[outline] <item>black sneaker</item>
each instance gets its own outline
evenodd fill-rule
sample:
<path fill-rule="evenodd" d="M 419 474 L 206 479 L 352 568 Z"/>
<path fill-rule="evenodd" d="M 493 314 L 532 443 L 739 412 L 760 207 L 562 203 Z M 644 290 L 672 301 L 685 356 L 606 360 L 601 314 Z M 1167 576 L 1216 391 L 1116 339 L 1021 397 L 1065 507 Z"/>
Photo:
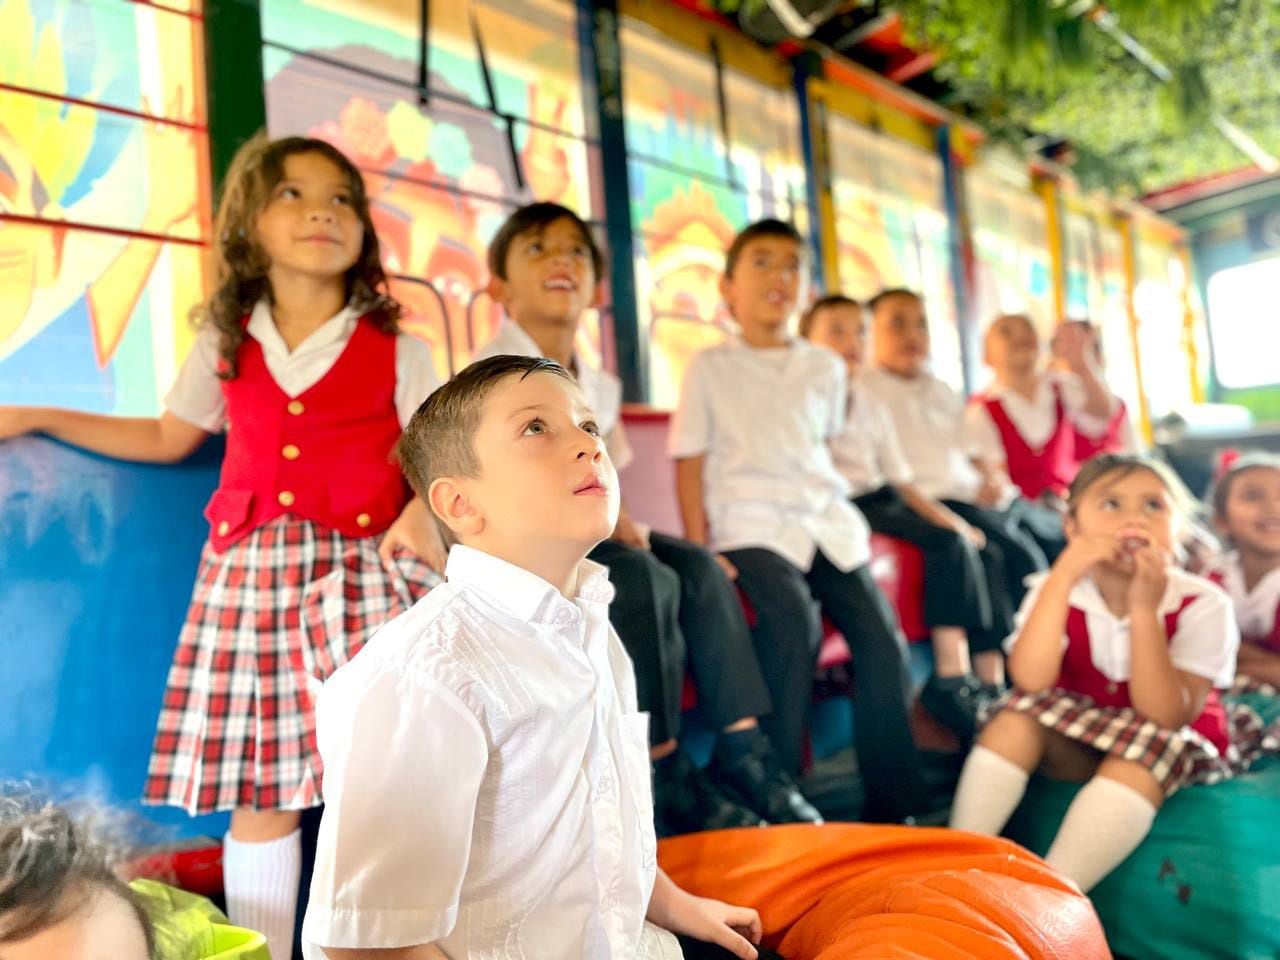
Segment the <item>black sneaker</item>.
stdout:
<path fill-rule="evenodd" d="M 730 756 L 718 747 L 707 772 L 732 800 L 753 810 L 770 823 L 823 823 L 823 816 L 803 795 L 794 781 L 777 763 L 770 742 L 764 734 L 754 730 L 748 749 Z"/>
<path fill-rule="evenodd" d="M 979 680 L 975 676 L 939 677 L 935 675 L 929 679 L 920 694 L 920 702 L 929 713 L 945 726 L 952 730 L 966 745 L 972 742 L 975 735 L 978 715 L 989 701 Z"/>
<path fill-rule="evenodd" d="M 659 836 L 671 836 L 708 830 L 765 826 L 763 819 L 753 811 L 730 800 L 702 771 L 698 770 L 682 751 L 678 751 L 654 764 L 654 792 L 655 826 Z"/>

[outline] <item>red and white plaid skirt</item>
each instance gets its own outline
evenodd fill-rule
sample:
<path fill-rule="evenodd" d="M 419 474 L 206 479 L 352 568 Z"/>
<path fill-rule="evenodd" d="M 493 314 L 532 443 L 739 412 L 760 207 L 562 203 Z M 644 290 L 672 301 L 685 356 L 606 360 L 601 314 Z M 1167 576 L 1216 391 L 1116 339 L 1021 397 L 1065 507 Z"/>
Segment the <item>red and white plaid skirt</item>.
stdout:
<path fill-rule="evenodd" d="M 1001 710 L 1011 710 L 1032 717 L 1048 729 L 1111 756 L 1138 763 L 1149 770 L 1169 797 L 1184 785 L 1215 783 L 1242 773 L 1266 753 L 1280 753 L 1280 723 L 1266 726 L 1257 712 L 1243 703 L 1226 701 L 1229 744 L 1225 754 L 1190 726 L 1170 731 L 1130 709 L 1099 706 L 1087 696 L 1057 688 L 1030 694 L 1014 689 L 992 707 L 989 717 Z"/>
<path fill-rule="evenodd" d="M 167 681 L 143 797 L 145 803 L 179 806 L 195 815 L 230 809 L 293 810 L 320 805 L 322 768 L 316 742 L 313 696 L 325 679 L 352 657 L 379 626 L 408 608 L 441 579 L 408 553 L 397 557 L 394 570 L 388 570 L 377 555 L 378 538 L 351 538 L 306 520 L 282 516 L 220 554 L 206 543 L 189 609 Z"/>

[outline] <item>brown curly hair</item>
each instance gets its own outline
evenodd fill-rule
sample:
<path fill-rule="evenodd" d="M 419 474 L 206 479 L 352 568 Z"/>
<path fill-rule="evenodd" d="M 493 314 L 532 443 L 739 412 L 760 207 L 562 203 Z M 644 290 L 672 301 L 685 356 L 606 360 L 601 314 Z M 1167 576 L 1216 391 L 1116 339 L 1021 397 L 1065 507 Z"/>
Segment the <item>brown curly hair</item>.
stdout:
<path fill-rule="evenodd" d="M 348 183 L 354 208 L 364 228 L 360 254 L 346 275 L 346 300 L 359 314 L 370 315 L 384 333 L 397 333 L 401 307 L 389 292 L 363 180 L 355 165 L 339 150 L 323 140 L 296 136 L 270 140 L 260 132 L 241 147 L 228 170 L 215 223 L 215 291 L 208 301 L 195 308 L 192 315 L 195 322 L 212 325 L 219 333 L 220 377 L 233 380 L 237 373 L 236 353 L 246 337 L 243 319 L 263 297 L 270 298 L 269 259 L 255 237 L 255 223 L 283 176 L 286 157 L 313 152 L 326 158 L 341 170 Z"/>

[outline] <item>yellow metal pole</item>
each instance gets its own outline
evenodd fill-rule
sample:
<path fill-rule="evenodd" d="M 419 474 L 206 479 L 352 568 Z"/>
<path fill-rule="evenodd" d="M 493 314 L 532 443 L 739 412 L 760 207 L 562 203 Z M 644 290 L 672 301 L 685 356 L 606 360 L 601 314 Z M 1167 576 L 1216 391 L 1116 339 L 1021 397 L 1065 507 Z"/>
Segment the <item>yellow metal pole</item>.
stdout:
<path fill-rule="evenodd" d="M 823 96 L 816 92 L 816 81 L 811 77 L 806 84 L 806 93 L 809 103 L 810 135 L 813 146 L 814 168 L 812 173 L 816 181 L 816 191 L 820 249 L 827 292 L 841 290 L 843 285 L 839 270 L 839 255 L 836 211 L 832 185 L 832 171 L 827 119 L 827 103 Z"/>
<path fill-rule="evenodd" d="M 1055 315 L 1052 319 L 1054 329 L 1064 321 L 1066 313 L 1066 270 L 1059 188 L 1055 178 L 1042 174 L 1036 174 L 1033 181 L 1033 188 L 1045 204 L 1046 218 L 1046 229 L 1051 262 L 1053 297 Z"/>
<path fill-rule="evenodd" d="M 1185 242 L 1178 242 L 1176 246 L 1176 252 L 1182 267 L 1184 280 L 1180 294 L 1184 312 L 1183 323 L 1184 344 L 1188 360 L 1192 401 L 1196 403 L 1204 403 L 1206 398 L 1205 386 L 1201 376 L 1199 348 L 1199 341 L 1197 335 L 1200 316 L 1195 307 L 1192 258 L 1189 247 Z"/>
<path fill-rule="evenodd" d="M 1139 408 L 1136 412 L 1140 434 L 1146 444 L 1151 445 L 1153 438 L 1140 349 L 1139 319 L 1136 307 L 1135 294 L 1137 282 L 1137 267 L 1136 254 L 1137 232 L 1131 215 L 1125 215 L 1119 218 L 1118 224 L 1122 235 L 1123 265 L 1125 281 L 1125 302 L 1133 354 L 1135 361 Z"/>

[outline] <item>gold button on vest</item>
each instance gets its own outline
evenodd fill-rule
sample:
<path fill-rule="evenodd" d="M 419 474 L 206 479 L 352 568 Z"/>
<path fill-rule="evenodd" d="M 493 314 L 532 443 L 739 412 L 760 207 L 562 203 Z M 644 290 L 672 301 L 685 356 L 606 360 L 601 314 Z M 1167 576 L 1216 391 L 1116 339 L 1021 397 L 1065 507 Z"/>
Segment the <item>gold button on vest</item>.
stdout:
<path fill-rule="evenodd" d="M 287 405 L 287 412 L 293 415 L 300 415 L 305 412 L 305 406 L 300 400 L 292 400 Z"/>
<path fill-rule="evenodd" d="M 300 455 L 300 450 L 295 444 L 288 444 L 283 447 L 282 452 L 282 456 L 287 460 L 296 460 Z"/>
<path fill-rule="evenodd" d="M 356 521 L 357 525 L 362 528 L 368 528 L 371 524 L 371 518 L 369 514 L 365 513 L 362 513 L 357 516 Z"/>
<path fill-rule="evenodd" d="M 277 499 L 281 506 L 290 507 L 295 503 L 295 495 L 289 490 L 279 492 Z"/>

